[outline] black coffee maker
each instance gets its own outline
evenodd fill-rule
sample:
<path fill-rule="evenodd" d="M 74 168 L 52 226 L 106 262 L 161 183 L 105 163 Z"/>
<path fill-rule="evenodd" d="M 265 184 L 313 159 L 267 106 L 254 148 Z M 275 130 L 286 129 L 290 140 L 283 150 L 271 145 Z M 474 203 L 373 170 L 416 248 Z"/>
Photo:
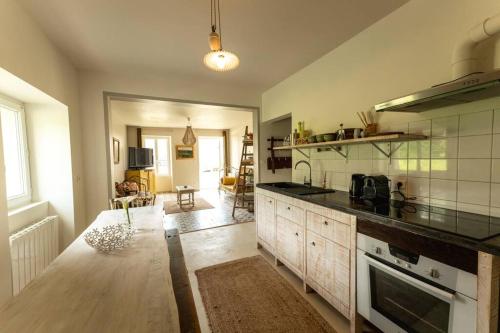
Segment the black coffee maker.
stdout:
<path fill-rule="evenodd" d="M 349 189 L 349 193 L 351 198 L 360 198 L 363 194 L 363 190 L 365 174 L 352 174 L 351 179 L 351 181 Z"/>
<path fill-rule="evenodd" d="M 362 199 L 375 201 L 388 201 L 390 198 L 390 182 L 388 178 L 383 175 L 378 176 L 370 176 L 364 177 L 363 194 Z"/>

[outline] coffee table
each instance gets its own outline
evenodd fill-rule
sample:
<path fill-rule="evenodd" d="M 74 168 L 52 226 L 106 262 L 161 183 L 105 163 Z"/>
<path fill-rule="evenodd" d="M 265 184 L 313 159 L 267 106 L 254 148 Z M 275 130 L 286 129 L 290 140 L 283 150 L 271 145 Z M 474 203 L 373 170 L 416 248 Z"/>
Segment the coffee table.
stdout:
<path fill-rule="evenodd" d="M 195 205 L 194 198 L 194 187 L 193 187 L 189 185 L 179 185 L 181 186 L 176 186 L 177 194 L 177 202 L 180 208 L 182 209 L 183 205 L 189 205 L 193 207 Z M 184 195 L 187 194 L 187 199 L 183 198 L 183 194 Z"/>

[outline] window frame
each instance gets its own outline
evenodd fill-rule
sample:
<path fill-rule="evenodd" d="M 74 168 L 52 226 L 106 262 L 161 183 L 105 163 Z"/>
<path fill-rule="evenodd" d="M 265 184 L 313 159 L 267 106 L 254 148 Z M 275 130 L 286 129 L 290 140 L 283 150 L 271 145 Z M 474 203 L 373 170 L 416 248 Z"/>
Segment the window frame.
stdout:
<path fill-rule="evenodd" d="M 20 144 L 19 150 L 21 154 L 22 174 L 24 182 L 24 193 L 22 194 L 11 197 L 7 197 L 7 188 L 6 191 L 6 197 L 8 209 L 16 208 L 31 203 L 32 197 L 31 177 L 30 170 L 30 161 L 27 134 L 27 130 L 25 110 L 23 103 L 12 99 L 3 95 L 0 95 L 0 107 L 7 109 L 11 111 L 18 112 L 19 116 L 18 121 L 19 138 Z M 4 173 L 6 178 L 5 160 L 4 162 Z M 3 133 L 1 128 L 0 126 L 0 133 Z M 2 147 L 4 143 L 2 137 Z"/>
<path fill-rule="evenodd" d="M 170 136 L 154 135 L 142 135 L 142 140 L 144 143 L 146 139 L 153 139 L 155 148 L 154 149 L 154 168 L 156 176 L 165 177 L 172 177 L 172 153 L 171 149 L 172 145 L 172 137 Z M 168 160 L 169 164 L 168 167 L 169 171 L 168 174 L 163 173 L 159 173 L 158 168 L 158 139 L 167 139 L 167 144 Z"/>

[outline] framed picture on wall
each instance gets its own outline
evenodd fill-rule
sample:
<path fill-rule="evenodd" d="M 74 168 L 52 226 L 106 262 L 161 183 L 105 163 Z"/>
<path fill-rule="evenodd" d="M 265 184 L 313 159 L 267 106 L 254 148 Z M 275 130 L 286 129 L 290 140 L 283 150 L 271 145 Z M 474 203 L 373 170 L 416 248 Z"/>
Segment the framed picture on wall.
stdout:
<path fill-rule="evenodd" d="M 114 164 L 119 164 L 120 162 L 120 142 L 118 139 L 114 138 L 113 139 L 113 156 Z"/>
<path fill-rule="evenodd" d="M 194 146 L 188 145 L 176 145 L 176 159 L 193 159 L 194 157 Z"/>

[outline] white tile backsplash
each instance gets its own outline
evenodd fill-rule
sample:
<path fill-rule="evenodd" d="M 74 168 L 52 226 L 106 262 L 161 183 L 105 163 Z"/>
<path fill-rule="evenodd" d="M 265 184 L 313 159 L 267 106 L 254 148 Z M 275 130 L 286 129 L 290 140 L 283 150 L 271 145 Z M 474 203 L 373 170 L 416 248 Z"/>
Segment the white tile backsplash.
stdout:
<path fill-rule="evenodd" d="M 458 130 L 459 116 L 453 116 L 449 117 L 436 118 L 432 120 L 432 137 L 454 137 L 458 136 Z"/>
<path fill-rule="evenodd" d="M 493 133 L 500 133 L 500 110 L 495 110 L 494 113 L 493 131 Z"/>
<path fill-rule="evenodd" d="M 446 200 L 447 201 L 457 201 L 457 181 L 437 179 L 430 179 L 430 197 L 434 199 Z"/>
<path fill-rule="evenodd" d="M 489 206 L 490 202 L 490 184 L 482 182 L 462 181 L 458 181 L 457 200 L 458 202 Z"/>
<path fill-rule="evenodd" d="M 452 180 L 456 180 L 458 173 L 458 159 L 431 159 L 431 178 L 437 179 Z"/>
<path fill-rule="evenodd" d="M 500 158 L 500 134 L 495 134 L 493 135 L 492 144 L 492 157 L 495 158 Z"/>
<path fill-rule="evenodd" d="M 430 147 L 431 145 L 430 140 L 425 140 L 421 141 L 412 141 L 408 143 L 408 158 L 430 158 Z"/>
<path fill-rule="evenodd" d="M 417 121 L 409 123 L 409 134 L 416 134 L 430 136 L 431 134 L 431 120 L 424 120 L 420 121 Z"/>
<path fill-rule="evenodd" d="M 491 169 L 492 171 L 491 178 L 491 182 L 496 183 L 500 183 L 500 159 L 492 159 L 492 165 Z"/>
<path fill-rule="evenodd" d="M 491 206 L 495 207 L 500 208 L 500 184 L 491 184 Z"/>
<path fill-rule="evenodd" d="M 491 158 L 491 135 L 481 135 L 477 136 L 468 136 L 459 138 L 459 158 Z"/>
<path fill-rule="evenodd" d="M 393 159 L 389 165 L 389 175 L 392 176 L 407 176 L 408 168 L 408 160 L 406 159 Z"/>
<path fill-rule="evenodd" d="M 458 159 L 458 180 L 469 181 L 489 182 L 491 177 L 491 159 Z"/>
<path fill-rule="evenodd" d="M 405 142 L 393 153 L 392 158 L 388 158 L 373 146 L 368 144 L 343 146 L 341 151 L 348 154 L 347 160 L 333 151 L 318 152 L 314 149 L 310 149 L 313 172 L 313 184 L 321 185 L 326 170 L 327 185 L 339 190 L 347 190 L 353 173 L 362 173 L 370 175 L 387 175 L 394 185 L 397 181 L 405 182 L 405 191 L 408 196 L 417 198 L 416 202 L 452 209 L 456 209 L 483 214 L 497 214 L 500 218 L 500 110 L 495 110 L 421 120 L 404 124 L 388 124 L 380 128 L 385 131 L 403 131 L 414 134 L 423 134 L 432 137 L 428 140 Z M 303 176 L 309 176 L 306 168 L 299 167 L 299 170 L 293 170 L 293 181 L 303 182 Z M 378 145 L 384 152 L 394 151 L 400 143 L 379 143 Z M 295 161 L 305 158 L 294 150 L 293 157 Z"/>
<path fill-rule="evenodd" d="M 493 111 L 489 110 L 490 111 L 485 111 L 466 114 L 461 115 L 459 121 L 459 136 L 481 135 L 490 134 L 492 130 Z"/>
<path fill-rule="evenodd" d="M 408 177 L 422 177 L 429 178 L 430 176 L 430 159 L 408 159 L 407 167 L 408 171 Z"/>
<path fill-rule="evenodd" d="M 433 138 L 431 142 L 431 158 L 456 158 L 458 155 L 458 138 L 454 137 L 455 138 Z"/>

